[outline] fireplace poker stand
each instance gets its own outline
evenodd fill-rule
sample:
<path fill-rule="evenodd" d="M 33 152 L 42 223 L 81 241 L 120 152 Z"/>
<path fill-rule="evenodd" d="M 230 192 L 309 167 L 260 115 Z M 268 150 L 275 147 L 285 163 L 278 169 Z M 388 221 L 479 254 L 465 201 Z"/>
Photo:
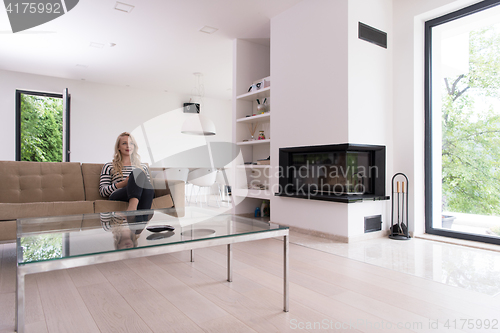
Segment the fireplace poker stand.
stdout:
<path fill-rule="evenodd" d="M 389 238 L 399 240 L 406 240 L 410 239 L 409 233 L 408 214 L 408 192 L 409 188 L 408 177 L 402 173 L 396 173 L 392 179 L 392 205 L 390 233 Z"/>

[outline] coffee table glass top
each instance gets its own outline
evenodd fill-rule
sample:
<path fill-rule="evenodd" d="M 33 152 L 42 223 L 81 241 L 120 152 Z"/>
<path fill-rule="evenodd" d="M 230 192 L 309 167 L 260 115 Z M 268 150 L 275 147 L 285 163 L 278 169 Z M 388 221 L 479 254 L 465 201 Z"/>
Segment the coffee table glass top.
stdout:
<path fill-rule="evenodd" d="M 217 214 L 212 210 L 193 207 L 186 207 L 184 217 L 175 217 L 167 213 L 175 213 L 173 209 L 76 215 L 52 217 L 17 219 L 17 234 L 18 264 L 22 265 L 37 262 L 48 261 L 120 251 L 204 240 L 223 237 L 265 232 L 289 228 L 265 222 L 258 219 L 236 216 L 229 214 Z M 153 230 L 160 226 L 168 226 L 162 231 Z"/>

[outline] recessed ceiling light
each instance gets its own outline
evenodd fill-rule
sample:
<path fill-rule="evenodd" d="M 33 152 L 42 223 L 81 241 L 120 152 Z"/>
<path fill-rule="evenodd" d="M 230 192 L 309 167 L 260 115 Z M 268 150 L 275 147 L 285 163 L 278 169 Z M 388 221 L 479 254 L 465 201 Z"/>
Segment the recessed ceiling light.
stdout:
<path fill-rule="evenodd" d="M 129 13 L 133 10 L 134 6 L 120 2 L 116 2 L 114 9 L 120 11 L 124 12 Z"/>
<path fill-rule="evenodd" d="M 199 31 L 204 33 L 211 34 L 217 31 L 219 29 L 207 26 L 203 26 L 205 27 L 202 27 Z"/>
<path fill-rule="evenodd" d="M 91 42 L 90 45 L 90 47 L 102 49 L 104 46 L 105 45 L 101 43 Z"/>

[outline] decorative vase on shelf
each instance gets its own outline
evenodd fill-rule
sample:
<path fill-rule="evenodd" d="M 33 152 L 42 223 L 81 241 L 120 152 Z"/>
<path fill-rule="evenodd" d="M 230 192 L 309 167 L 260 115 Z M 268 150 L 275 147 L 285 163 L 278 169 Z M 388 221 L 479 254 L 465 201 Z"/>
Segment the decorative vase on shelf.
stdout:
<path fill-rule="evenodd" d="M 259 132 L 258 140 L 263 140 L 267 139 L 265 137 L 264 131 L 262 130 L 260 131 Z"/>
<path fill-rule="evenodd" d="M 254 213 L 254 217 L 260 217 L 261 211 L 260 213 L 260 208 L 258 207 L 256 207 Z"/>
<path fill-rule="evenodd" d="M 254 136 L 257 126 L 257 124 L 253 125 L 255 124 L 249 124 L 249 129 L 251 136 L 250 141 L 254 141 L 255 140 Z"/>
<path fill-rule="evenodd" d="M 266 104 L 267 99 L 266 97 L 262 103 L 261 102 L 259 99 L 256 99 L 257 103 L 257 114 L 264 114 L 266 112 L 267 106 L 267 102 Z"/>
<path fill-rule="evenodd" d="M 265 113 L 266 109 L 266 106 L 263 104 L 258 104 L 257 107 L 257 113 L 260 114 Z"/>

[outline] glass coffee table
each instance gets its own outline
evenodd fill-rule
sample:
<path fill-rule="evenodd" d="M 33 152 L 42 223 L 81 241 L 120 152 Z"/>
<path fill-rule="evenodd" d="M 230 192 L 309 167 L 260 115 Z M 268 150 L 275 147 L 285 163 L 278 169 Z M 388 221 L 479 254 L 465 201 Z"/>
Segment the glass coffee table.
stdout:
<path fill-rule="evenodd" d="M 16 304 L 16 332 L 24 332 L 25 306 L 25 275 L 82 266 L 169 253 L 187 250 L 191 250 L 191 261 L 194 261 L 194 250 L 214 246 L 227 245 L 227 281 L 232 282 L 232 263 L 233 257 L 231 244 L 276 237 L 283 237 L 283 253 L 284 311 L 288 312 L 289 305 L 288 290 L 288 272 L 289 232 L 288 228 L 254 219 L 226 214 L 216 214 L 212 210 L 186 206 L 183 217 L 175 217 L 175 209 L 168 209 L 128 212 L 120 212 L 23 219 L 17 219 L 17 273 Z"/>

